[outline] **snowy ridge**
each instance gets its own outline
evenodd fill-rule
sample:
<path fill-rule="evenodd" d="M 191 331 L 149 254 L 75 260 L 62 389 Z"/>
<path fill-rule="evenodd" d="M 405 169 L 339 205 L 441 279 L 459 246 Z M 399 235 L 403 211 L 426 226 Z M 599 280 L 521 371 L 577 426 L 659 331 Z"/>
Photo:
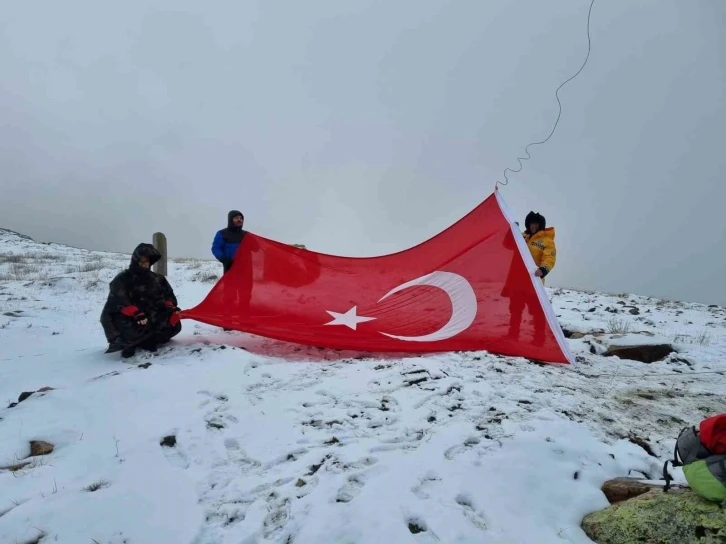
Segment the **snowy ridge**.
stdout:
<path fill-rule="evenodd" d="M 579 527 L 583 515 L 608 505 L 599 487 L 605 479 L 632 473 L 656 480 L 681 428 L 726 409 L 723 393 L 726 368 L 726 311 L 721 308 L 644 298 L 548 289 L 559 321 L 573 336 L 567 341 L 580 366 L 543 365 L 485 353 L 464 353 L 402 358 L 302 347 L 185 321 L 181 336 L 154 355 L 142 352 L 127 362 L 103 353 L 106 346 L 98 320 L 109 280 L 128 263 L 128 256 L 38 243 L 15 233 L 0 230 L 0 402 L 0 543 L 38 542 L 120 544 L 159 543 L 189 544 L 442 542 L 533 543 L 590 542 Z M 202 300 L 221 270 L 217 262 L 176 259 L 169 263 L 169 278 L 184 308 Z M 609 346 L 667 340 L 678 351 L 651 365 L 602 355 Z M 52 454 L 27 459 L 32 439 L 55 445 Z M 36 392 L 11 408 L 20 394 L 48 386 L 54 390 Z"/>

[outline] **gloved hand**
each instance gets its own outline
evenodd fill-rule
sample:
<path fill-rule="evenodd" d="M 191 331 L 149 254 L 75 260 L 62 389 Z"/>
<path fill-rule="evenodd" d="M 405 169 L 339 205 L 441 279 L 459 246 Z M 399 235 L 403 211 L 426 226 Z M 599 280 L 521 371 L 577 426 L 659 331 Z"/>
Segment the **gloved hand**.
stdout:
<path fill-rule="evenodd" d="M 165 307 L 175 313 L 177 313 L 181 311 L 181 309 L 173 303 L 173 301 L 168 300 L 164 302 Z"/>
<path fill-rule="evenodd" d="M 132 318 L 140 325 L 146 325 L 147 321 L 146 315 L 138 307 L 131 305 L 133 306 L 127 306 L 120 309 L 120 313 L 125 316 Z"/>

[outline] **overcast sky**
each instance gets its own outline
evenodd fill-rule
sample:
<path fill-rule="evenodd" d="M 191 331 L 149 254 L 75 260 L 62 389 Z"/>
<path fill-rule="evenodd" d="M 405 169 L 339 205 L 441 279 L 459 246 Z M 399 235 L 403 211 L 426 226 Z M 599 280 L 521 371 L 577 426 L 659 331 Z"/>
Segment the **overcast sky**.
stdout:
<path fill-rule="evenodd" d="M 363 256 L 399 251 L 437 234 L 489 196 L 505 167 L 515 168 L 525 145 L 548 135 L 558 111 L 553 91 L 579 68 L 587 51 L 586 22 L 589 0 L 445 0 L 317 1 L 313 2 L 138 0 L 111 2 L 67 0 L 39 3 L 7 1 L 0 13 L 0 225 L 43 240 L 127 253 L 158 229 L 168 234 L 170 255 L 209 257 L 212 236 L 225 225 L 228 209 L 239 208 L 247 215 L 246 228 L 262 235 L 328 253 Z M 521 221 L 530 209 L 540 211 L 557 230 L 559 260 L 549 284 L 726 304 L 723 274 L 726 270 L 726 152 L 726 2 L 722 0 L 596 0 L 592 18 L 592 54 L 584 71 L 561 91 L 563 118 L 549 143 L 531 148 L 532 157 L 500 192 Z"/>

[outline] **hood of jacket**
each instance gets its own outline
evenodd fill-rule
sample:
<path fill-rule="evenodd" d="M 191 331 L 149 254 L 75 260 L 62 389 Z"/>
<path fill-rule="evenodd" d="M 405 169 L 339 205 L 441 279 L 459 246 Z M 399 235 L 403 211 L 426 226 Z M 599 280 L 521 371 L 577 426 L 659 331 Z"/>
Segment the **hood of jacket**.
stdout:
<path fill-rule="evenodd" d="M 136 272 L 146 270 L 138 264 L 142 257 L 146 257 L 151 265 L 149 269 L 161 258 L 161 254 L 152 244 L 142 243 L 137 246 L 132 254 L 129 269 Z"/>
<path fill-rule="evenodd" d="M 234 217 L 238 216 L 242 216 L 242 217 L 244 221 L 244 215 L 239 211 L 237 210 L 233 210 L 228 213 L 228 219 L 227 228 L 233 230 L 237 230 L 235 231 L 241 230 L 241 227 L 235 227 L 232 221 Z"/>

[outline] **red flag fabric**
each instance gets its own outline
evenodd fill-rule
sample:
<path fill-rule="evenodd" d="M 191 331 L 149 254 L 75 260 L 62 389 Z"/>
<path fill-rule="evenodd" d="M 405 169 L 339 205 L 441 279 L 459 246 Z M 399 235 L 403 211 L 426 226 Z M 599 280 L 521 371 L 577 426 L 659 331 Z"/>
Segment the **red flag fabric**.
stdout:
<path fill-rule="evenodd" d="M 274 241 L 248 232 L 240 245 L 232 269 L 220 279 L 200 305 L 182 312 L 182 318 L 286 341 L 329 348 L 358 350 L 370 352 L 433 352 L 478 350 L 554 363 L 573 363 L 572 358 L 541 281 L 534 276 L 535 264 L 499 193 L 495 193 L 452 226 L 425 242 L 398 253 L 378 257 L 358 258 L 326 255 Z"/>

